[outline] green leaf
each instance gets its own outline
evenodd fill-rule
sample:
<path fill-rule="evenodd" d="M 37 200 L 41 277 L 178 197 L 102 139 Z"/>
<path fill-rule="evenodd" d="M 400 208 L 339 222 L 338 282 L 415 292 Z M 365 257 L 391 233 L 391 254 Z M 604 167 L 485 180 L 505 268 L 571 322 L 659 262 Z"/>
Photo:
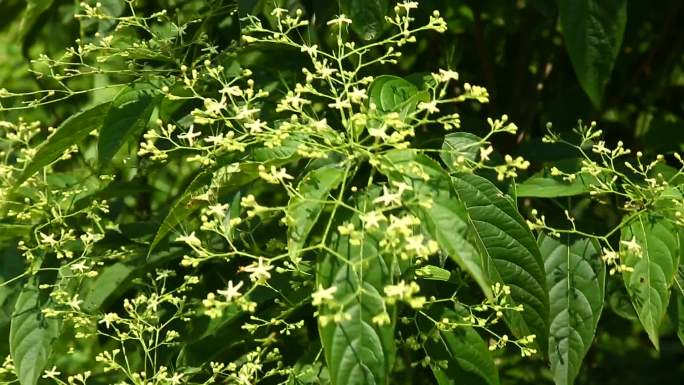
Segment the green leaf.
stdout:
<path fill-rule="evenodd" d="M 121 91 L 111 103 L 111 106 L 104 119 L 98 141 L 98 161 L 101 166 L 108 166 L 114 157 L 122 146 L 131 139 L 138 136 L 146 127 L 154 108 L 161 97 L 160 87 L 150 83 L 134 83 Z"/>
<path fill-rule="evenodd" d="M 428 280 L 447 281 L 450 279 L 451 275 L 450 271 L 437 266 L 431 265 L 427 265 L 420 268 L 415 271 L 416 276 L 420 277 L 422 279 Z"/>
<path fill-rule="evenodd" d="M 596 108 L 599 108 L 603 97 L 604 89 L 610 78 L 622 41 L 627 19 L 627 0 L 557 0 L 562 31 L 569 56 L 580 84 Z"/>
<path fill-rule="evenodd" d="M 10 334 L 9 338 L 11 355 L 16 369 L 17 376 L 21 385 L 35 385 L 38 381 L 50 358 L 53 343 L 59 335 L 59 325 L 56 318 L 46 318 L 41 311 L 45 304 L 45 301 L 39 290 L 35 279 L 24 287 L 15 304 L 14 312 L 12 316 Z"/>
<path fill-rule="evenodd" d="M 455 161 L 460 157 L 475 162 L 479 154 L 479 150 L 483 139 L 476 135 L 466 132 L 455 132 L 445 136 L 440 155 L 443 162 L 449 167 L 459 164 Z"/>
<path fill-rule="evenodd" d="M 547 349 L 548 337 L 548 329 L 549 301 L 544 264 L 535 239 L 511 200 L 486 179 L 472 174 L 456 173 L 452 180 L 457 193 L 467 209 L 471 229 L 475 234 L 475 243 L 483 258 L 489 259 L 489 277 L 492 282 L 500 282 L 511 287 L 511 299 L 514 304 L 522 304 L 524 308 L 523 312 L 505 312 L 505 318 L 512 332 L 519 337 L 535 333 L 538 347 L 545 354 Z"/>
<path fill-rule="evenodd" d="M 92 130 L 99 129 L 110 106 L 109 102 L 93 106 L 71 116 L 67 119 L 42 143 L 37 147 L 35 155 L 30 162 L 24 169 L 18 178 L 15 185 L 19 186 L 27 179 L 44 167 L 59 159 L 65 151 L 85 138 Z"/>
<path fill-rule="evenodd" d="M 681 287 L 673 288 L 672 292 L 673 300 L 670 304 L 670 315 L 672 323 L 674 326 L 678 337 L 681 343 L 684 345 L 684 288 L 684 281 L 683 277 L 677 279 L 677 283 Z"/>
<path fill-rule="evenodd" d="M 160 225 L 150 246 L 148 254 L 148 258 L 157 245 L 165 238 L 167 234 L 173 230 L 194 212 L 199 208 L 193 201 L 193 197 L 198 195 L 200 190 L 211 188 L 218 189 L 223 193 L 234 191 L 251 182 L 258 177 L 258 163 L 252 162 L 244 162 L 238 165 L 232 164 L 226 165 L 221 163 L 217 166 L 201 172 L 192 180 L 178 199 L 173 203 L 168 213 Z"/>
<path fill-rule="evenodd" d="M 681 343 L 684 345 L 684 229 L 679 229 L 679 243 L 680 241 L 679 266 L 677 271 L 675 274 L 675 284 L 673 288 L 676 298 L 674 302 L 675 316 L 673 320 L 674 325 L 676 325 L 677 335 Z"/>
<path fill-rule="evenodd" d="M 23 12 L 19 29 L 18 38 L 23 39 L 28 33 L 32 29 L 33 29 L 39 17 L 52 6 L 55 0 L 27 0 L 27 5 Z"/>
<path fill-rule="evenodd" d="M 610 279 L 607 282 L 607 286 L 606 290 L 607 294 L 607 303 L 610 310 L 617 315 L 625 320 L 638 322 L 638 316 L 622 282 Z"/>
<path fill-rule="evenodd" d="M 391 274 L 389 265 L 379 253 L 377 241 L 371 234 L 367 234 L 360 245 L 352 244 L 348 236 L 344 236 L 335 231 L 329 244 L 335 253 L 326 253 L 319 262 L 317 270 L 317 286 L 324 288 L 336 287 L 334 294 L 335 301 L 344 307 L 344 313 L 349 317 L 338 322 L 330 320 L 340 310 L 325 303 L 319 308 L 319 332 L 332 384 L 337 385 L 387 385 L 395 357 L 394 320 L 379 326 L 372 318 L 386 312 L 391 315 L 393 310 L 386 310 L 382 293 L 385 286 L 391 283 Z M 362 226 L 357 214 L 350 219 L 357 229 Z M 365 202 L 357 206 L 362 211 L 371 207 L 371 203 Z"/>
<path fill-rule="evenodd" d="M 590 191 L 589 187 L 596 182 L 596 178 L 589 175 L 580 175 L 572 182 L 565 181 L 560 177 L 546 176 L 543 171 L 532 176 L 521 183 L 516 185 L 516 189 L 517 197 L 527 197 L 548 198 L 565 197 L 586 194 Z"/>
<path fill-rule="evenodd" d="M 351 28 L 364 40 L 371 40 L 379 37 L 383 31 L 385 26 L 385 18 L 388 8 L 388 0 L 340 0 L 340 6 L 341 12 L 349 16 L 352 20 Z"/>
<path fill-rule="evenodd" d="M 679 262 L 680 242 L 676 228 L 665 218 L 649 213 L 641 213 L 630 221 L 622 230 L 621 237 L 620 253 L 621 263 L 634 271 L 626 271 L 622 273 L 626 288 L 642 324 L 655 348 L 659 350 L 659 328 L 668 306 L 670 291 Z M 638 246 L 630 248 L 630 242 L 634 242 Z"/>
<path fill-rule="evenodd" d="M 487 345 L 474 328 L 467 326 L 459 326 L 452 330 L 442 330 L 434 327 L 428 334 L 429 338 L 425 341 L 425 351 L 432 361 L 431 369 L 439 385 L 499 385 L 499 377 L 497 369 Z M 463 319 L 455 312 L 444 308 L 440 315 L 434 318 L 438 320 L 445 318 L 458 320 Z M 446 368 L 439 365 L 442 360 L 448 364 Z"/>
<path fill-rule="evenodd" d="M 381 113 L 398 112 L 404 117 L 415 109 L 419 100 L 417 97 L 421 95 L 414 84 L 406 80 L 396 76 L 388 75 L 381 75 L 374 79 L 369 88 L 369 101 L 374 104 Z"/>
<path fill-rule="evenodd" d="M 600 257 L 600 246 L 594 241 L 584 238 L 576 240 L 566 236 L 559 240 L 543 235 L 538 240 L 541 253 L 544 257 L 550 301 L 550 319 L 549 356 L 551 368 L 556 385 L 571 385 L 579 372 L 583 358 L 590 348 L 603 307 L 605 292 L 605 266 Z"/>
<path fill-rule="evenodd" d="M 308 236 L 318 219 L 325 206 L 325 202 L 330 192 L 340 184 L 345 174 L 345 170 L 335 165 L 330 165 L 313 170 L 307 174 L 298 185 L 297 190 L 299 194 L 291 199 L 287 209 L 288 227 L 288 250 L 291 260 L 296 261 L 300 259 L 299 254 Z"/>
<path fill-rule="evenodd" d="M 121 292 L 127 289 L 129 285 L 125 285 L 126 281 L 133 275 L 138 267 L 130 263 L 119 262 L 104 268 L 97 277 L 95 281 L 86 293 L 83 303 L 81 307 L 86 312 L 93 312 L 99 310 L 112 295 L 117 292 Z M 136 261 L 139 265 L 142 261 Z"/>
<path fill-rule="evenodd" d="M 420 219 L 423 227 L 440 246 L 440 248 L 464 270 L 470 274 L 484 292 L 489 296 L 491 295 L 491 282 L 488 275 L 490 260 L 485 256 L 481 255 L 468 239 L 469 228 L 467 211 L 453 187 L 449 175 L 440 167 L 438 163 L 427 157 L 411 151 L 396 150 L 389 153 L 384 157 L 381 170 L 392 182 L 403 182 L 409 184 L 412 189 L 404 193 L 411 198 L 405 200 L 405 206 Z M 408 171 L 418 166 L 427 177 L 427 182 L 422 176 Z M 430 200 L 431 205 L 424 205 L 420 203 Z"/>
<path fill-rule="evenodd" d="M 2 241 L 14 238 L 30 235 L 34 225 L 19 224 L 9 223 L 0 223 L 0 241 Z"/>

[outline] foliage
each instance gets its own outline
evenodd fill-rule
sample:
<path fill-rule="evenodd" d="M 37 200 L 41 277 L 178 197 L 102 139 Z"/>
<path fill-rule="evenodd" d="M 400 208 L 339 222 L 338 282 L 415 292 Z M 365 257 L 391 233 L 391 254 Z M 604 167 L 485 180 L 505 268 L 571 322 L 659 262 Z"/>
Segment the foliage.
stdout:
<path fill-rule="evenodd" d="M 626 349 L 663 353 L 662 363 L 682 352 L 683 325 L 684 165 L 677 143 L 661 143 L 663 122 L 680 123 L 657 98 L 668 85 L 645 86 L 644 99 L 634 103 L 610 81 L 625 74 L 625 50 L 635 43 L 633 8 L 627 1 L 519 2 L 515 5 L 373 0 L 329 2 L 267 1 L 112 1 L 74 3 L 38 0 L 2 4 L 12 22 L 2 33 L 0 107 L 0 332 L 7 336 L 0 382 L 22 384 L 413 384 L 586 383 L 590 373 Z M 509 64 L 510 24 L 535 30 L 523 40 L 512 84 L 496 83 Z M 565 90 L 568 83 L 582 92 L 569 111 L 561 113 L 546 88 Z M 681 63 L 668 57 L 660 80 L 679 82 Z M 472 33 L 479 62 L 467 57 L 468 45 L 447 43 Z M 634 138 L 601 129 L 638 121 Z M 548 52 L 559 55 L 559 46 L 569 70 L 554 72 Z M 568 114 L 598 119 L 565 129 Z M 610 373 L 605 383 L 621 382 L 619 373 Z M 71 20 L 53 36 L 49 27 Z M 491 43 L 503 28 L 501 43 Z M 481 76 L 488 87 L 473 84 Z M 532 50 L 536 38 L 545 44 Z"/>

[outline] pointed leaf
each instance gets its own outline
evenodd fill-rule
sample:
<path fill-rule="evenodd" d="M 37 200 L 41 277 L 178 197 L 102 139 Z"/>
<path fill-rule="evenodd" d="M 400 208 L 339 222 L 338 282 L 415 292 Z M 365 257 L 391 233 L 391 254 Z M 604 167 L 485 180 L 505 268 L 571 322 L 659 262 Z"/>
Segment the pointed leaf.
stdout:
<path fill-rule="evenodd" d="M 535 333 L 538 347 L 543 353 L 547 351 L 549 302 L 544 265 L 536 241 L 528 227 L 511 200 L 507 197 L 493 184 L 484 178 L 471 174 L 459 173 L 452 178 L 453 184 L 460 198 L 466 206 L 472 230 L 475 234 L 475 242 L 481 254 L 491 261 L 489 265 L 489 277 L 492 282 L 500 282 L 511 287 L 511 299 L 516 304 L 522 304 L 524 308 L 523 312 L 505 312 L 505 318 L 513 333 L 519 337 Z"/>
<path fill-rule="evenodd" d="M 589 175 L 580 175 L 572 182 L 565 181 L 559 177 L 546 176 L 543 172 L 534 175 L 522 182 L 516 185 L 516 193 L 517 197 L 527 197 L 550 198 L 573 196 L 589 193 L 591 184 L 597 184 L 596 178 Z"/>
<path fill-rule="evenodd" d="M 331 191 L 337 187 L 340 183 L 345 174 L 344 169 L 338 166 L 332 165 L 316 169 L 307 174 L 298 185 L 297 190 L 299 194 L 291 199 L 287 209 L 287 217 L 289 222 L 288 231 L 288 253 L 293 261 L 300 259 L 299 254 L 308 236 L 318 219 L 325 206 L 325 201 Z"/>
<path fill-rule="evenodd" d="M 390 371 L 393 365 L 396 348 L 394 338 L 394 320 L 380 325 L 371 320 L 386 311 L 390 314 L 394 312 L 386 309 L 382 294 L 384 287 L 392 282 L 389 265 L 378 252 L 378 241 L 368 233 L 359 245 L 351 244 L 349 237 L 334 233 L 331 240 L 331 244 L 336 253 L 327 253 L 319 263 L 317 275 L 317 286 L 324 288 L 336 287 L 334 294 L 335 301 L 342 305 L 347 318 L 337 322 L 330 320 L 340 309 L 323 304 L 319 310 L 319 330 L 332 385 L 384 385 L 388 383 Z M 350 221 L 358 228 L 362 227 L 357 214 Z M 362 204 L 359 209 L 370 208 L 370 204 Z"/>
<path fill-rule="evenodd" d="M 468 272 L 487 295 L 491 295 L 491 282 L 488 275 L 490 260 L 485 256 L 481 255 L 468 239 L 468 214 L 452 185 L 449 175 L 433 160 L 425 156 L 409 151 L 398 150 L 388 153 L 384 159 L 382 171 L 394 182 L 404 182 L 411 186 L 411 190 L 404 193 L 411 198 L 405 200 L 405 206 L 420 219 L 424 228 L 440 246 L 440 248 L 464 270 Z M 417 167 L 422 170 L 420 175 L 408 171 Z M 430 205 L 420 204 L 430 200 Z"/>
<path fill-rule="evenodd" d="M 566 47 L 580 84 L 596 108 L 600 105 L 603 97 L 604 89 L 610 78 L 619 51 L 622 43 L 627 17 L 627 0 L 558 0 L 560 23 Z"/>
<path fill-rule="evenodd" d="M 466 132 L 455 132 L 445 136 L 441 152 L 440 153 L 441 158 L 447 167 L 451 167 L 459 163 L 456 161 L 461 157 L 474 162 L 478 156 L 480 147 L 483 141 L 479 136 Z"/>
<path fill-rule="evenodd" d="M 98 142 L 98 159 L 101 166 L 108 166 L 121 147 L 134 137 L 140 134 L 145 128 L 155 107 L 161 96 L 161 87 L 148 83 L 134 83 L 120 92 L 112 102 L 111 106 L 104 119 Z"/>
<path fill-rule="evenodd" d="M 212 183 L 221 183 L 221 186 L 213 186 L 221 189 L 222 193 L 234 191 L 251 182 L 258 177 L 258 163 L 244 162 L 238 165 L 232 164 L 227 165 L 218 163 L 217 166 L 201 172 L 192 180 L 181 195 L 172 205 L 160 226 L 150 246 L 148 253 L 148 258 L 157 245 L 162 241 L 167 234 L 173 230 L 194 212 L 199 208 L 192 201 L 193 196 L 199 195 L 199 191 L 212 187 Z"/>
<path fill-rule="evenodd" d="M 110 106 L 109 102 L 93 106 L 73 115 L 67 119 L 42 143 L 38 147 L 31 161 L 25 168 L 17 179 L 16 184 L 18 186 L 38 171 L 57 160 L 73 145 L 78 143 L 88 135 L 92 130 L 99 129 Z"/>
<path fill-rule="evenodd" d="M 585 238 L 573 240 L 568 237 L 559 240 L 543 235 L 539 239 L 540 252 L 544 258 L 550 301 L 550 319 L 549 356 L 552 372 L 556 385 L 571 385 L 579 372 L 582 361 L 592 342 L 603 307 L 605 292 L 605 266 L 599 255 L 600 248 L 597 243 Z"/>
<path fill-rule="evenodd" d="M 53 343 L 59 335 L 59 326 L 56 318 L 46 318 L 41 311 L 46 301 L 41 294 L 36 283 L 32 282 L 23 288 L 15 304 L 14 312 L 12 316 L 10 334 L 9 338 L 11 355 L 14 363 L 17 376 L 21 385 L 35 385 L 38 381 L 50 358 Z"/>
<path fill-rule="evenodd" d="M 18 34 L 18 38 L 21 39 L 25 38 L 30 30 L 33 29 L 41 15 L 53 5 L 54 0 L 28 0 L 26 3 L 27 5 L 22 15 Z"/>
<path fill-rule="evenodd" d="M 654 346 L 659 350 L 659 328 L 668 306 L 670 291 L 679 262 L 680 240 L 677 234 L 677 229 L 665 218 L 648 213 L 642 213 L 630 221 L 622 230 L 620 251 L 621 263 L 625 266 L 634 270 L 622 272 L 626 288 L 642 324 Z"/>
<path fill-rule="evenodd" d="M 459 326 L 452 330 L 443 330 L 435 328 L 427 334 L 431 337 L 426 340 L 425 349 L 432 362 L 431 369 L 439 385 L 499 385 L 499 376 L 495 363 L 486 343 L 478 333 L 471 326 Z M 434 318 L 438 320 L 445 318 L 458 320 L 462 319 L 453 311 L 444 308 L 440 316 Z M 447 362 L 446 368 L 442 367 L 438 362 Z"/>
<path fill-rule="evenodd" d="M 371 40 L 377 38 L 383 32 L 385 25 L 385 18 L 388 8 L 388 0 L 342 0 L 340 3 L 341 12 L 349 16 L 353 20 L 351 27 L 363 40 Z"/>

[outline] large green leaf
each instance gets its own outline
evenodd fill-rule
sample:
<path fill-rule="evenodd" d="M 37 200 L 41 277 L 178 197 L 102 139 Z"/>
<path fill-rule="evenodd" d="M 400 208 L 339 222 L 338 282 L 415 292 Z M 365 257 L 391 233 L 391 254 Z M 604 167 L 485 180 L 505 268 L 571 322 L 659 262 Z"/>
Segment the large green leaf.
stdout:
<path fill-rule="evenodd" d="M 659 350 L 659 328 L 668 306 L 670 291 L 679 262 L 680 242 L 676 228 L 666 218 L 649 213 L 641 213 L 630 221 L 622 230 L 620 251 L 621 263 L 625 266 L 634 270 L 623 272 L 623 279 L 627 290 L 641 322 L 654 346 Z M 628 242 L 635 242 L 640 251 L 630 250 Z"/>
<path fill-rule="evenodd" d="M 324 303 L 319 310 L 319 331 L 332 384 L 337 385 L 387 385 L 395 356 L 394 321 L 379 325 L 372 322 L 372 318 L 386 311 L 382 293 L 385 286 L 391 283 L 391 275 L 389 265 L 379 253 L 377 240 L 367 233 L 360 245 L 351 244 L 349 237 L 335 232 L 331 238 L 330 244 L 335 253 L 326 253 L 320 261 L 317 270 L 317 285 L 324 288 L 335 287 L 334 300 L 343 306 L 346 317 L 339 322 L 329 321 L 323 322 L 321 317 L 332 317 L 340 310 Z M 357 214 L 349 220 L 358 228 L 362 227 Z M 370 203 L 364 203 L 358 207 L 364 212 L 366 207 L 370 208 Z"/>
<path fill-rule="evenodd" d="M 68 149 L 73 145 L 78 143 L 89 134 L 92 130 L 99 129 L 102 124 L 104 117 L 109 109 L 111 103 L 107 102 L 86 109 L 69 117 L 42 143 L 37 148 L 36 153 L 17 179 L 16 186 L 21 185 L 25 180 L 44 167 L 59 159 L 64 153 Z"/>
<path fill-rule="evenodd" d="M 481 254 L 491 261 L 489 265 L 489 277 L 492 282 L 500 282 L 511 287 L 511 301 L 524 306 L 523 312 L 505 312 L 506 320 L 513 333 L 518 336 L 536 334 L 538 348 L 545 353 L 547 349 L 549 304 L 544 265 L 535 239 L 512 201 L 501 192 L 494 184 L 483 178 L 473 174 L 457 173 L 452 179 L 454 187 L 467 209 L 470 225 L 474 235 L 475 243 Z"/>
<path fill-rule="evenodd" d="M 98 158 L 100 165 L 107 166 L 112 160 L 121 147 L 144 130 L 157 103 L 161 97 L 161 87 L 146 82 L 132 84 L 120 92 L 112 102 L 103 122 L 98 141 Z"/>
<path fill-rule="evenodd" d="M 41 311 L 45 304 L 45 300 L 39 290 L 34 278 L 31 283 L 25 286 L 16 301 L 14 312 L 12 316 L 10 334 L 9 338 L 11 355 L 16 369 L 17 376 L 21 385 L 35 385 L 40 377 L 50 358 L 53 343 L 59 334 L 59 325 L 56 318 L 46 318 Z"/>
<path fill-rule="evenodd" d="M 579 372 L 582 361 L 592 342 L 603 307 L 605 292 L 605 266 L 599 255 L 600 247 L 596 242 L 586 238 L 572 239 L 566 236 L 559 240 L 543 235 L 538 239 L 540 251 L 545 260 L 545 264 L 550 301 L 549 357 L 551 365 L 551 369 L 556 385 L 571 385 Z"/>
<path fill-rule="evenodd" d="M 439 385 L 499 385 L 499 376 L 495 363 L 486 343 L 478 333 L 471 326 L 460 326 L 452 330 L 442 330 L 435 328 L 428 332 L 429 337 L 425 344 L 425 349 L 432 362 L 431 369 Z M 444 308 L 440 315 L 434 319 L 441 320 L 446 317 L 455 320 L 461 319 L 456 312 Z M 447 362 L 446 368 L 442 367 L 438 362 Z"/>
<path fill-rule="evenodd" d="M 386 23 L 385 18 L 388 8 L 388 0 L 342 0 L 339 2 L 341 11 L 350 17 L 353 21 L 351 25 L 352 28 L 362 39 L 369 40 L 377 38 L 382 32 Z"/>
<path fill-rule="evenodd" d="M 299 259 L 299 254 L 308 236 L 318 219 L 325 205 L 325 201 L 331 191 L 339 185 L 345 173 L 341 167 L 334 165 L 329 165 L 313 170 L 305 176 L 299 184 L 297 189 L 298 195 L 291 199 L 287 209 L 288 227 L 288 253 L 293 261 Z"/>
<path fill-rule="evenodd" d="M 488 275 L 490 260 L 486 255 L 481 255 L 468 239 L 469 228 L 467 211 L 453 188 L 449 175 L 440 167 L 438 163 L 427 157 L 410 151 L 399 151 L 389 152 L 383 161 L 382 172 L 389 176 L 390 181 L 408 183 L 411 187 L 411 191 L 404 193 L 411 198 L 404 200 L 404 205 L 421 220 L 422 225 L 425 229 L 439 245 L 441 249 L 463 269 L 469 273 L 487 295 L 491 295 L 491 282 Z M 428 179 L 409 171 L 415 167 L 419 167 Z M 420 204 L 428 201 L 432 202 L 430 205 Z"/>
<path fill-rule="evenodd" d="M 605 87 L 609 80 L 622 42 L 627 19 L 627 0 L 557 0 L 562 31 L 565 40 L 565 44 L 580 84 L 594 105 L 598 107 L 601 103 Z"/>

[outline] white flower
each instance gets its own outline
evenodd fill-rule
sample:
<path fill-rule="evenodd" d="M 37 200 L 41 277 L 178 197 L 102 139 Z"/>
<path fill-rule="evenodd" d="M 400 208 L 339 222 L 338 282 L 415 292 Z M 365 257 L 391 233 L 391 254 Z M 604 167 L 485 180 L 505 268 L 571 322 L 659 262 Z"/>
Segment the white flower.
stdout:
<path fill-rule="evenodd" d="M 43 375 L 42 378 L 47 379 L 54 379 L 62 373 L 58 371 L 57 370 L 56 366 L 53 366 L 52 369 L 49 370 L 45 370 Z"/>
<path fill-rule="evenodd" d="M 388 189 L 387 186 L 383 186 L 383 195 L 377 198 L 372 202 L 377 203 L 382 203 L 386 206 L 388 206 L 394 203 L 399 204 L 400 204 L 400 194 L 395 193 L 391 193 Z"/>
<path fill-rule="evenodd" d="M 365 228 L 370 229 L 379 227 L 379 222 L 386 220 L 385 216 L 381 213 L 377 211 L 371 211 L 361 216 L 361 218 L 364 223 Z"/>
<path fill-rule="evenodd" d="M 190 125 L 189 129 L 186 133 L 177 135 L 179 139 L 182 139 L 187 140 L 188 144 L 188 145 L 192 147 L 194 143 L 194 138 L 195 138 L 201 135 L 201 133 L 199 132 L 194 132 L 194 125 Z"/>
<path fill-rule="evenodd" d="M 237 298 L 241 297 L 242 295 L 239 291 L 239 289 L 243 286 L 243 282 L 241 280 L 237 285 L 233 285 L 233 284 L 232 280 L 228 282 L 228 286 L 226 290 L 218 290 L 217 293 L 222 295 L 226 297 L 226 300 L 230 302 Z"/>
<path fill-rule="evenodd" d="M 190 247 L 197 248 L 201 247 L 201 240 L 196 236 L 194 230 L 191 234 L 183 236 L 176 238 L 176 242 L 183 242 L 190 246 Z"/>
<path fill-rule="evenodd" d="M 417 106 L 419 110 L 425 110 L 429 112 L 430 113 L 437 113 L 439 112 L 439 108 L 437 106 L 437 101 L 432 101 L 428 102 L 420 102 Z"/>
<path fill-rule="evenodd" d="M 220 90 L 220 93 L 225 94 L 227 94 L 233 96 L 240 96 L 244 95 L 242 89 L 238 86 L 226 86 Z"/>
<path fill-rule="evenodd" d="M 343 14 L 340 14 L 337 18 L 329 20 L 326 25 L 346 24 L 351 24 L 352 22 L 352 20 L 348 18 Z"/>
<path fill-rule="evenodd" d="M 53 247 L 59 242 L 55 240 L 54 235 L 55 234 L 45 234 L 41 232 L 39 234 L 41 238 L 40 242 L 44 244 L 48 244 L 49 246 Z"/>
<path fill-rule="evenodd" d="M 264 284 L 271 276 L 270 271 L 274 267 L 264 263 L 263 257 L 259 257 L 257 262 L 243 268 L 243 271 L 250 273 L 250 280 L 259 284 Z"/>
<path fill-rule="evenodd" d="M 304 44 L 302 44 L 301 48 L 301 52 L 305 52 L 311 56 L 314 57 L 318 56 L 317 55 L 317 50 L 318 46 L 316 45 L 308 46 Z"/>
<path fill-rule="evenodd" d="M 97 323 L 104 323 L 106 328 L 109 329 L 112 323 L 116 322 L 120 319 L 118 315 L 115 313 L 108 313 L 103 316 L 103 318 Z"/>
<path fill-rule="evenodd" d="M 405 1 L 396 5 L 398 6 L 396 7 L 404 8 L 407 12 L 411 9 L 417 9 L 418 7 L 418 2 L 416 1 Z"/>
<path fill-rule="evenodd" d="M 337 290 L 337 286 L 332 286 L 326 289 L 323 288 L 322 285 L 319 285 L 318 290 L 312 294 L 312 305 L 319 306 L 326 302 L 330 301 L 334 299 L 333 295 Z"/>
<path fill-rule="evenodd" d="M 445 81 L 453 80 L 457 81 L 459 77 L 459 75 L 456 71 L 439 69 L 439 74 L 440 76 L 442 81 L 447 82 Z"/>
<path fill-rule="evenodd" d="M 244 126 L 249 129 L 251 134 L 261 133 L 266 127 L 267 129 L 267 123 L 258 119 L 254 121 L 249 123 L 245 123 Z"/>
<path fill-rule="evenodd" d="M 633 237 L 628 241 L 620 241 L 620 243 L 627 247 L 628 252 L 629 252 L 636 255 L 640 255 L 642 250 L 641 247 L 638 242 L 637 242 L 635 237 Z"/>
<path fill-rule="evenodd" d="M 360 103 L 364 101 L 363 100 L 367 99 L 367 91 L 364 89 L 360 89 L 356 87 L 355 86 L 352 90 L 348 92 L 348 95 L 352 102 L 356 103 Z"/>
<path fill-rule="evenodd" d="M 175 373 L 172 377 L 168 378 L 169 384 L 172 385 L 180 385 L 183 377 L 183 374 L 181 373 Z"/>
<path fill-rule="evenodd" d="M 493 151 L 493 147 L 491 146 L 486 147 L 488 148 L 480 148 L 479 153 L 480 151 L 480 157 L 481 161 L 487 161 L 490 159 L 489 156 Z"/>

